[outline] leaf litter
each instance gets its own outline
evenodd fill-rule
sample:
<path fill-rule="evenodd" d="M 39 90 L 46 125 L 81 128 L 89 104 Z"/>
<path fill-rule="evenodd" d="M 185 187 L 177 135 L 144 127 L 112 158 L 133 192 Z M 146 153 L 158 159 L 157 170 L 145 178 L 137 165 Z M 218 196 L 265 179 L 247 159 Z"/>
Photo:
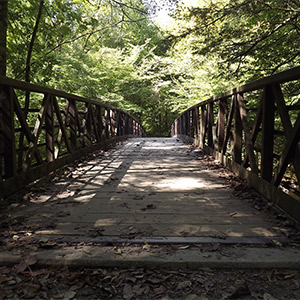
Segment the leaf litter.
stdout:
<path fill-rule="evenodd" d="M 300 278 L 298 270 L 227 270 L 199 269 L 195 270 L 187 269 L 147 268 L 131 268 L 127 269 L 111 268 L 79 268 L 57 267 L 39 268 L 35 267 L 35 258 L 31 255 L 24 255 L 21 269 L 20 265 L 9 267 L 0 267 L 0 300 L 9 299 L 63 299 L 67 300 L 86 299 L 122 299 L 126 300 L 143 299 L 193 300 L 230 299 L 253 299 L 262 300 L 299 299 Z"/>

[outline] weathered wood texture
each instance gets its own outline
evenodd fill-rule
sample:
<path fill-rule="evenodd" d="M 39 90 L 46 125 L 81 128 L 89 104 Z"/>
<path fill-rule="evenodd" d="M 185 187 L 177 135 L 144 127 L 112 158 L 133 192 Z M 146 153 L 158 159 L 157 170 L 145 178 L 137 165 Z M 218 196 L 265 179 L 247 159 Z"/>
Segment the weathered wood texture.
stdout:
<path fill-rule="evenodd" d="M 225 164 L 235 170 L 240 176 L 248 179 L 249 184 L 253 186 L 269 199 L 274 202 L 294 218 L 300 221 L 300 191 L 299 187 L 300 173 L 299 148 L 300 132 L 300 106 L 295 104 L 295 99 L 299 99 L 299 88 L 300 66 L 292 69 L 267 77 L 234 89 L 197 104 L 183 112 L 175 121 L 172 127 L 172 135 L 187 136 L 192 139 L 202 148 L 219 159 Z M 197 132 L 192 132 L 181 125 L 185 122 L 186 114 L 192 117 L 191 123 L 197 128 Z M 198 114 L 189 114 L 195 111 L 202 111 Z"/>
<path fill-rule="evenodd" d="M 7 78 L 0 77 L 0 199 L 7 196 L 23 186 L 46 175 L 50 172 L 90 152 L 119 138 L 130 135 L 143 136 L 144 132 L 139 122 L 125 112 L 98 102 L 60 91 Z M 28 109 L 24 105 L 26 96 L 30 100 Z"/>

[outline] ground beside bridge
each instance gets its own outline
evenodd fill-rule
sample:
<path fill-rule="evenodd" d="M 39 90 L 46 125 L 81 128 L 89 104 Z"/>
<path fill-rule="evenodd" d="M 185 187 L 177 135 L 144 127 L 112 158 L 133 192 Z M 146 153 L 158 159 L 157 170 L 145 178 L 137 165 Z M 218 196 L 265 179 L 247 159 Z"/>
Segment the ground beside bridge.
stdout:
<path fill-rule="evenodd" d="M 291 286 L 289 293 L 281 293 L 286 297 L 297 297 L 296 290 L 300 287 L 299 274 L 294 270 L 300 267 L 299 234 L 297 225 L 289 219 L 212 158 L 192 147 L 184 144 L 176 138 L 134 138 L 105 152 L 99 151 L 39 183 L 28 187 L 25 193 L 20 193 L 10 199 L 11 204 L 2 211 L 1 224 L 1 250 L 0 261 L 2 265 L 0 283 L 8 293 L 22 276 L 34 278 L 31 292 L 34 297 L 43 291 L 41 282 L 35 283 L 36 277 L 44 278 L 45 273 L 36 274 L 31 269 L 38 266 L 52 268 L 49 276 L 55 276 L 54 267 L 68 266 L 101 268 L 95 273 L 86 270 L 91 283 L 83 281 L 90 288 L 95 287 L 95 276 L 111 276 L 111 285 L 101 285 L 101 293 L 126 299 L 156 299 L 164 295 L 186 297 L 181 299 L 219 299 L 216 295 L 227 288 L 221 284 L 218 288 L 213 276 L 225 276 L 223 271 L 215 271 L 206 268 L 290 268 L 284 271 L 259 273 L 252 272 L 248 283 L 246 273 L 227 272 L 228 278 L 238 283 L 225 292 L 226 297 L 232 295 L 237 299 L 244 293 L 250 299 L 271 299 L 271 290 L 260 292 L 250 284 L 268 273 L 271 279 L 279 282 L 281 277 Z M 77 299 L 85 286 L 75 280 L 72 293 L 66 294 L 70 282 L 66 280 L 60 291 L 63 299 Z M 171 268 L 202 268 L 196 277 L 192 270 L 172 273 Z M 154 287 L 156 291 L 151 297 L 148 290 Z M 65 269 L 65 276 L 71 276 L 70 270 Z M 124 267 L 123 271 L 107 268 Z M 169 279 L 174 280 L 172 293 Z M 21 288 L 19 293 L 29 294 Z M 156 270 L 151 267 L 168 268 Z M 186 274 L 186 281 L 181 278 Z M 199 279 L 196 287 L 195 278 Z"/>

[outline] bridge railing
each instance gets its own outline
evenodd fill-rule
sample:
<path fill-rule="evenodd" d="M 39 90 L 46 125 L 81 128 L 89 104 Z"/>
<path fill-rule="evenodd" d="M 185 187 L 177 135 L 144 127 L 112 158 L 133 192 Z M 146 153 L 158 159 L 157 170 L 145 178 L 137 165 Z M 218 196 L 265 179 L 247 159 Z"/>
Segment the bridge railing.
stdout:
<path fill-rule="evenodd" d="M 231 90 L 191 107 L 182 113 L 175 121 L 172 127 L 172 135 L 189 137 L 206 152 L 212 155 L 234 171 L 240 176 L 247 179 L 248 183 L 283 209 L 294 218 L 300 221 L 300 152 L 299 148 L 300 130 L 300 66 L 292 69 L 270 76 Z"/>
<path fill-rule="evenodd" d="M 142 136 L 144 132 L 139 122 L 133 117 L 121 110 L 81 97 L 56 90 L 7 78 L 0 77 L 0 198 L 5 197 L 25 185 L 45 176 L 56 169 L 65 165 L 89 153 L 98 149 L 102 146 L 120 138 L 131 135 Z"/>

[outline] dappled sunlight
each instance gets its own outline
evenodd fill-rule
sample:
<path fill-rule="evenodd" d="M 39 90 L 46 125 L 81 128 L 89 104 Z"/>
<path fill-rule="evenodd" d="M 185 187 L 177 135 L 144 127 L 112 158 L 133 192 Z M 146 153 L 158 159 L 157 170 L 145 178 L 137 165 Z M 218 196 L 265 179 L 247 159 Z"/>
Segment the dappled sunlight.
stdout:
<path fill-rule="evenodd" d="M 203 188 L 206 186 L 205 182 L 200 179 L 190 178 L 192 177 L 187 177 L 185 178 L 164 179 L 160 181 L 160 182 L 156 184 L 157 187 L 164 188 L 169 188 L 173 190 L 191 190 L 199 188 Z"/>
<path fill-rule="evenodd" d="M 266 222 L 257 216 L 257 212 L 239 199 L 233 198 L 230 190 L 219 177 L 219 172 L 206 169 L 188 150 L 187 146 L 175 142 L 181 149 L 176 149 L 174 145 L 174 139 L 161 139 L 157 142 L 152 139 L 134 139 L 132 144 L 128 141 L 126 151 L 111 151 L 115 156 L 110 161 L 107 156 L 102 160 L 98 158 L 89 161 L 88 165 L 81 164 L 78 168 L 73 169 L 59 180 L 49 189 L 42 189 L 40 194 L 31 197 L 32 206 L 31 221 L 35 222 L 38 229 L 36 233 L 43 235 L 47 235 L 122 236 L 175 236 L 179 237 L 190 236 L 221 237 L 274 236 Z M 43 217 L 46 213 L 50 214 L 47 218 Z M 172 153 L 173 146 L 175 154 Z"/>
<path fill-rule="evenodd" d="M 74 197 L 73 200 L 77 202 L 83 203 L 87 203 L 88 202 L 96 196 L 96 193 L 90 193 L 92 194 L 87 194 L 79 196 Z"/>

